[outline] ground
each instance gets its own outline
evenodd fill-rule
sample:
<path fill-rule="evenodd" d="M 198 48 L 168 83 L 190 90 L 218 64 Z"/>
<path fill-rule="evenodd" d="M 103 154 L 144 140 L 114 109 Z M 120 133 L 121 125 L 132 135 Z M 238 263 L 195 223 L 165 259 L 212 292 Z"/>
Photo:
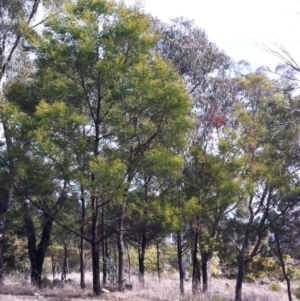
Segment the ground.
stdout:
<path fill-rule="evenodd" d="M 26 280 L 19 279 L 15 277 L 9 277 L 5 280 L 5 284 L 0 291 L 0 301 L 39 301 L 91 301 L 95 300 L 100 301 L 120 301 L 124 300 L 139 301 L 173 301 L 180 300 L 179 291 L 178 275 L 165 275 L 159 282 L 155 275 L 147 275 L 145 278 L 145 284 L 144 289 L 135 276 L 132 277 L 133 291 L 103 293 L 100 297 L 92 297 L 91 276 L 87 274 L 87 287 L 84 291 L 80 289 L 78 275 L 72 274 L 67 277 L 74 279 L 74 284 L 66 285 L 62 288 L 45 288 L 40 290 L 33 286 Z M 263 284 L 255 283 L 245 283 L 243 287 L 243 301 L 288 301 L 286 290 L 285 283 L 281 282 L 278 287 L 279 291 L 272 291 L 270 287 L 271 282 Z M 232 301 L 234 296 L 235 281 L 226 279 L 212 279 L 212 291 L 210 296 L 205 295 L 201 295 L 201 300 L 206 301 L 212 300 L 225 301 Z M 183 300 L 188 301 L 199 300 L 199 295 L 193 299 L 191 292 L 191 281 L 185 281 L 186 296 Z"/>

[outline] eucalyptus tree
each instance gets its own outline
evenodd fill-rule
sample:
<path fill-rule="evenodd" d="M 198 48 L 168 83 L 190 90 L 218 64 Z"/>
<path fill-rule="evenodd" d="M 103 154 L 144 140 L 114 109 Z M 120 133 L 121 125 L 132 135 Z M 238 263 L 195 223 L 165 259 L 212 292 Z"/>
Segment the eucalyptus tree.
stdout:
<path fill-rule="evenodd" d="M 197 134 L 191 137 L 191 141 L 195 139 L 204 146 L 209 142 L 212 133 L 215 129 L 223 126 L 235 100 L 232 96 L 233 90 L 231 75 L 232 71 L 233 63 L 229 56 L 218 48 L 216 44 L 211 41 L 204 30 L 196 26 L 195 22 L 182 18 L 173 19 L 168 23 L 163 23 L 156 19 L 152 19 L 152 30 L 160 33 L 161 37 L 155 47 L 155 50 L 159 52 L 164 58 L 170 60 L 185 82 L 188 89 L 193 100 L 193 108 L 198 118 Z"/>
<path fill-rule="evenodd" d="M 196 127 L 188 134 L 189 144 L 185 152 L 185 160 L 186 170 L 193 167 L 191 156 L 189 153 L 193 145 L 202 145 L 199 147 L 207 153 L 213 152 L 212 148 L 217 148 L 218 138 L 224 127 L 230 121 L 229 118 L 235 99 L 233 93 L 233 82 L 231 77 L 232 67 L 232 61 L 224 52 L 220 51 L 214 43 L 210 41 L 204 30 L 197 27 L 192 21 L 183 18 L 173 19 L 170 23 L 165 24 L 154 18 L 152 20 L 152 30 L 160 32 L 161 36 L 155 48 L 163 57 L 171 61 L 174 66 L 185 82 L 188 88 L 193 101 L 193 111 L 197 119 Z M 193 238 L 193 247 L 194 251 L 193 262 L 194 270 L 193 274 L 194 292 L 196 289 L 196 283 L 200 282 L 200 270 L 196 273 L 195 269 L 198 265 L 197 252 L 197 246 L 200 234 L 195 231 L 191 231 Z M 178 233 L 178 242 L 182 241 L 180 231 Z M 178 254 L 179 262 L 182 262 L 181 254 Z M 183 273 L 181 273 L 181 282 L 183 285 Z M 205 280 L 204 290 L 206 290 L 207 284 Z M 179 245 L 179 249 L 183 248 Z"/>
<path fill-rule="evenodd" d="M 246 269 L 251 261 L 265 247 L 262 243 L 270 226 L 268 222 L 268 213 L 278 206 L 278 196 L 293 190 L 298 180 L 297 175 L 294 171 L 297 166 L 297 160 L 295 156 L 296 132 L 292 127 L 287 126 L 289 118 L 287 107 L 289 99 L 285 94 L 281 93 L 280 85 L 274 80 L 269 79 L 265 74 L 258 72 L 239 77 L 236 83 L 237 93 L 240 103 L 236 108 L 235 115 L 235 126 L 233 130 L 236 137 L 232 140 L 238 150 L 243 161 L 242 191 L 238 197 L 240 201 L 235 214 L 235 222 L 239 223 L 240 234 L 236 236 L 237 256 L 237 278 L 235 296 L 236 301 L 242 300 L 242 285 Z"/>

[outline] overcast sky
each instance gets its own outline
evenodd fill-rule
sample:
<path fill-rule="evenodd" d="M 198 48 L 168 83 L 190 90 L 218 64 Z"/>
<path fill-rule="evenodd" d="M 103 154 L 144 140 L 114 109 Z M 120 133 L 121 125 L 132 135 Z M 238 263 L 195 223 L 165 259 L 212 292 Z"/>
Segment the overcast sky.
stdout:
<path fill-rule="evenodd" d="M 145 11 L 157 16 L 162 20 L 167 21 L 172 18 L 183 16 L 189 19 L 193 19 L 197 25 L 205 30 L 210 40 L 216 43 L 218 47 L 224 50 L 237 61 L 244 59 L 248 61 L 255 67 L 263 65 L 275 66 L 275 59 L 260 47 L 263 43 L 271 45 L 272 41 L 280 42 L 290 51 L 300 64 L 300 0 L 144 0 L 144 7 Z"/>

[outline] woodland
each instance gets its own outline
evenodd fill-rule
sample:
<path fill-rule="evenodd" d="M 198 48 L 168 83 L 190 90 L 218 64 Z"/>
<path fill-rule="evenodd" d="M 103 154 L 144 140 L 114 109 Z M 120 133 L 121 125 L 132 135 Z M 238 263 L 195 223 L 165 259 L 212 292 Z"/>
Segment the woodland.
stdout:
<path fill-rule="evenodd" d="M 299 231 L 300 173 L 300 136 L 299 132 L 300 104 L 298 79 L 300 68 L 281 44 L 265 49 L 283 62 L 274 71 L 265 65 L 254 71 L 246 61 L 235 62 L 209 39 L 205 32 L 191 21 L 180 17 L 167 23 L 145 13 L 138 2 L 134 5 L 106 0 L 1 0 L 0 6 L 0 288 L 7 274 L 26 273 L 33 284 L 39 286 L 48 272 L 66 281 L 69 270 L 80 272 L 80 288 L 85 289 L 85 271 L 92 271 L 93 295 L 100 296 L 102 286 L 112 282 L 121 293 L 128 285 L 127 277 L 131 270 L 137 272 L 141 283 L 145 281 L 145 273 L 154 272 L 160 276 L 164 269 L 173 269 L 178 275 L 178 296 L 185 296 L 185 276 L 190 272 L 193 295 L 210 291 L 211 277 L 236 278 L 234 301 L 241 301 L 243 282 L 264 278 L 272 278 L 286 283 L 288 299 L 292 301 L 291 281 L 299 279 L 300 239 Z M 172 235 L 172 245 L 166 242 Z"/>

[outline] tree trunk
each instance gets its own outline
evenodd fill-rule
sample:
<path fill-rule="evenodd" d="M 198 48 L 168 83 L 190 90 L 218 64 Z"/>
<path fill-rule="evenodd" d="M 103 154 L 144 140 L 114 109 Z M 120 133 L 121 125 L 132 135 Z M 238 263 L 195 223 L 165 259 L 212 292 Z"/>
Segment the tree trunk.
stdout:
<path fill-rule="evenodd" d="M 147 229 L 143 228 L 142 238 L 139 255 L 139 278 L 140 284 L 141 282 L 144 288 L 144 276 L 145 268 L 144 264 L 146 249 L 147 244 L 146 237 L 146 230 Z"/>
<path fill-rule="evenodd" d="M 120 216 L 118 222 L 117 238 L 118 246 L 118 283 L 119 291 L 124 291 L 125 284 L 124 265 L 124 239 L 123 235 L 124 227 L 124 218 L 126 203 L 124 202 L 122 206 L 122 208 Z"/>
<path fill-rule="evenodd" d="M 198 238 L 198 233 L 199 232 L 195 231 L 192 252 L 193 269 L 192 276 L 192 293 L 195 294 L 199 291 L 199 289 L 201 281 L 200 266 L 199 261 L 197 257 Z"/>
<path fill-rule="evenodd" d="M 210 294 L 211 288 L 211 266 L 213 254 L 214 253 L 210 250 L 211 251 L 203 251 L 201 252 L 202 270 L 202 275 L 203 289 L 203 293 L 209 292 Z"/>
<path fill-rule="evenodd" d="M 31 283 L 39 285 L 42 278 L 42 272 L 43 264 L 48 246 L 50 245 L 50 240 L 53 222 L 49 217 L 44 217 L 44 222 L 42 234 L 40 242 L 36 249 L 36 235 L 32 220 L 28 213 L 28 208 L 26 203 L 24 207 L 25 209 L 25 218 L 24 222 L 27 236 L 28 244 L 28 254 L 30 259 L 31 265 Z"/>
<path fill-rule="evenodd" d="M 3 253 L 4 237 L 4 232 L 2 228 L 1 230 L 2 226 L 0 229 L 1 234 L 0 232 L 0 286 L 4 285 L 3 284 L 4 276 L 3 257 Z M 3 220 L 0 220 L 0 224 L 2 221 Z"/>
<path fill-rule="evenodd" d="M 127 249 L 127 253 L 128 267 L 128 276 L 129 280 L 128 278 L 128 283 L 131 283 L 131 259 L 130 252 L 131 254 L 130 250 Z"/>
<path fill-rule="evenodd" d="M 100 277 L 99 254 L 100 255 L 99 249 L 98 224 L 98 214 L 97 199 L 96 197 L 92 197 L 92 207 L 93 211 L 92 222 L 92 252 L 92 260 L 93 280 L 93 291 L 94 295 L 98 296 L 101 294 Z"/>
<path fill-rule="evenodd" d="M 42 276 L 42 272 L 43 266 L 44 261 L 48 246 L 49 246 L 53 223 L 52 219 L 45 217 L 45 220 L 42 233 L 41 239 L 36 251 L 35 258 L 35 266 L 32 266 L 32 270 L 34 278 L 34 282 L 40 281 Z"/>
<path fill-rule="evenodd" d="M 292 297 L 290 281 L 289 277 L 287 273 L 286 267 L 283 256 L 279 238 L 276 230 L 274 226 L 273 225 L 272 221 L 269 220 L 270 224 L 274 234 L 277 248 L 278 253 L 277 255 L 279 259 L 279 260 L 283 275 L 287 285 L 287 289 L 289 301 L 292 301 Z"/>
<path fill-rule="evenodd" d="M 80 239 L 80 285 L 82 289 L 85 289 L 86 285 L 85 284 L 85 259 L 84 255 L 85 245 L 85 241 L 82 236 Z M 84 190 L 82 185 L 81 188 L 81 195 L 82 193 L 81 202 L 81 222 L 80 233 L 83 237 L 85 233 L 84 229 L 85 223 L 85 200 L 83 196 Z"/>
<path fill-rule="evenodd" d="M 56 273 L 55 265 L 54 260 L 53 244 L 51 242 L 50 246 L 51 258 L 51 265 L 52 271 L 53 281 L 54 281 Z"/>
<path fill-rule="evenodd" d="M 159 249 L 159 245 L 157 242 L 156 246 L 157 254 L 157 267 L 158 279 L 160 283 L 160 256 Z"/>
<path fill-rule="evenodd" d="M 107 242 L 107 237 L 105 237 L 106 233 L 106 224 L 105 217 L 106 219 L 105 212 L 105 208 L 102 208 L 102 257 L 103 263 L 102 267 L 103 279 L 103 285 L 106 285 L 107 279 L 107 268 L 108 252 L 107 247 L 108 249 Z M 107 214 L 107 210 L 106 208 L 106 212 Z"/>
<path fill-rule="evenodd" d="M 64 259 L 63 270 L 61 278 L 61 282 L 62 281 L 66 282 L 67 281 L 68 265 L 68 251 L 67 242 L 65 238 L 64 245 Z"/>
<path fill-rule="evenodd" d="M 242 287 L 245 271 L 245 263 L 243 259 L 244 258 L 239 258 L 238 261 L 238 267 L 236 283 L 235 294 L 235 301 L 242 301 Z"/>
<path fill-rule="evenodd" d="M 9 205 L 11 201 L 12 197 L 12 190 L 7 189 L 4 187 L 0 187 L 0 285 L 4 284 L 3 283 L 4 277 L 4 269 L 3 254 L 3 250 L 5 239 L 5 229 L 6 215 L 8 211 Z"/>
<path fill-rule="evenodd" d="M 183 295 L 184 295 L 184 280 L 185 274 L 183 266 L 183 261 L 182 254 L 183 256 L 182 247 L 182 241 L 181 234 L 180 230 L 177 234 L 177 250 L 178 266 L 179 270 L 180 288 L 180 294 Z"/>

